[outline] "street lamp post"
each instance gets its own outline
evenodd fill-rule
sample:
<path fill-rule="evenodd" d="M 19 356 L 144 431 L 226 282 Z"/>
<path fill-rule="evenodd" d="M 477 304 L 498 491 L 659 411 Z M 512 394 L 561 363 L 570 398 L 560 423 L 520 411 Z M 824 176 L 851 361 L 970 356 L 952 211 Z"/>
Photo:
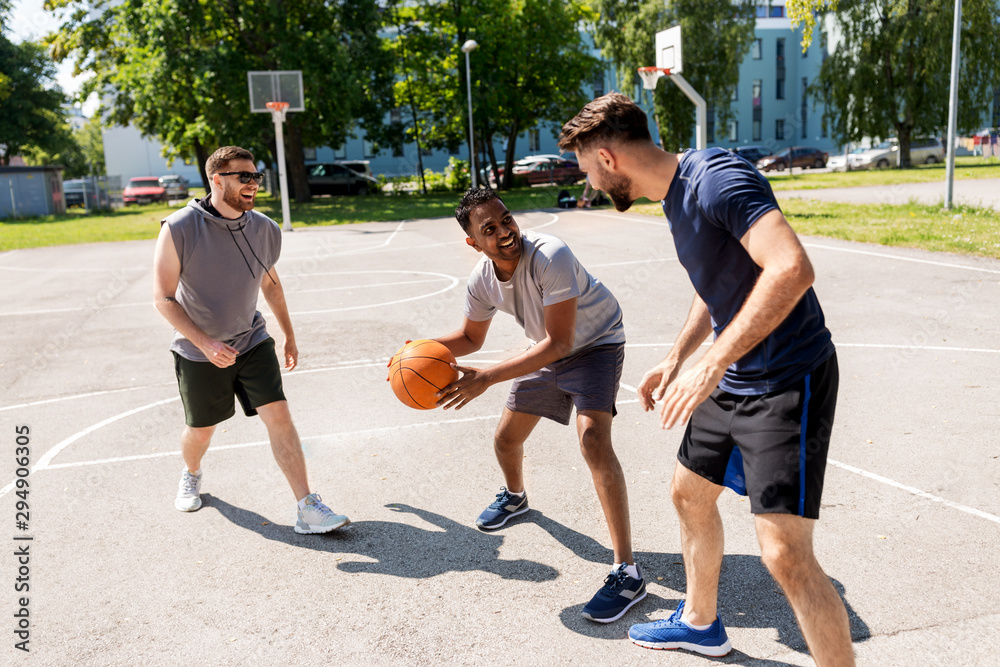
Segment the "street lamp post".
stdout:
<path fill-rule="evenodd" d="M 473 117 L 471 91 L 470 52 L 479 46 L 477 42 L 470 39 L 462 45 L 461 50 L 465 54 L 466 64 L 468 98 L 469 116 L 469 140 L 470 170 L 472 181 L 472 187 L 477 189 L 477 171 L 475 161 L 474 132 L 473 127 Z"/>

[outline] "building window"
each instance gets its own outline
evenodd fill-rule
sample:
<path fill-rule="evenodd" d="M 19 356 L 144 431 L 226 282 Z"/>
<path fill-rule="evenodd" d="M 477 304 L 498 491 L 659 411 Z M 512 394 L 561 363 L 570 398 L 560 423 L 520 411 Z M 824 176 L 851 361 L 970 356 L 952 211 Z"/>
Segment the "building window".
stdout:
<path fill-rule="evenodd" d="M 785 53 L 785 38 L 778 38 L 776 41 L 776 55 L 780 63 L 784 59 Z"/>
<path fill-rule="evenodd" d="M 761 141 L 761 121 L 758 119 L 754 119 L 752 122 L 752 141 Z"/>
<path fill-rule="evenodd" d="M 751 50 L 752 59 L 757 60 L 762 59 L 762 40 L 759 38 L 753 40 Z"/>
<path fill-rule="evenodd" d="M 448 154 L 452 156 L 456 156 L 460 154 L 460 144 L 454 143 L 448 145 Z"/>
<path fill-rule="evenodd" d="M 738 85 L 733 88 L 731 96 L 730 101 L 738 101 Z"/>
<path fill-rule="evenodd" d="M 756 18 L 767 18 L 767 6 L 756 6 Z"/>
<path fill-rule="evenodd" d="M 334 149 L 334 159 L 346 159 L 347 157 L 346 142 Z"/>
<path fill-rule="evenodd" d="M 785 78 L 778 78 L 776 81 L 776 99 L 781 100 L 785 99 Z"/>
<path fill-rule="evenodd" d="M 421 148 L 420 152 L 421 156 L 426 157 L 432 156 L 434 152 L 433 149 L 425 146 Z"/>
<path fill-rule="evenodd" d="M 784 119 L 777 119 L 775 126 L 775 140 L 784 140 Z"/>
<path fill-rule="evenodd" d="M 534 130 L 530 130 L 528 134 L 529 142 L 529 152 L 536 152 L 540 151 L 540 131 L 536 129 Z"/>
<path fill-rule="evenodd" d="M 315 147 L 308 148 L 304 147 L 303 149 L 304 161 L 316 161 L 317 151 Z"/>
<path fill-rule="evenodd" d="M 593 95 L 595 99 L 604 95 L 605 94 L 604 75 L 602 74 L 595 79 L 594 84 Z"/>
<path fill-rule="evenodd" d="M 784 18 L 785 14 L 785 6 L 781 5 L 777 5 L 769 7 L 769 18 Z"/>
<path fill-rule="evenodd" d="M 738 141 L 738 121 L 730 120 L 728 123 L 728 141 L 733 142 Z"/>
<path fill-rule="evenodd" d="M 752 85 L 752 104 L 753 108 L 761 108 L 762 80 L 758 79 L 754 79 Z"/>
<path fill-rule="evenodd" d="M 706 132 L 707 140 L 710 144 L 716 142 L 715 115 L 715 111 L 714 107 L 709 107 L 707 110 L 706 119 L 707 123 Z"/>
<path fill-rule="evenodd" d="M 393 124 L 400 124 L 402 121 L 402 114 L 401 109 L 396 108 L 390 111 L 390 122 Z"/>
<path fill-rule="evenodd" d="M 377 156 L 379 151 L 377 146 L 373 143 L 366 139 L 363 139 L 363 153 L 365 158 L 371 158 Z"/>

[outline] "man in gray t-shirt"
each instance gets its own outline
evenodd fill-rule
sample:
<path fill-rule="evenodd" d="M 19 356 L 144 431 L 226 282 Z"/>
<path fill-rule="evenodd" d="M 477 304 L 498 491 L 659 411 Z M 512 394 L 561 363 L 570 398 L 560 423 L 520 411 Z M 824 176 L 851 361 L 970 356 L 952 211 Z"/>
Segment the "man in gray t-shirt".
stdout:
<path fill-rule="evenodd" d="M 495 452 L 506 483 L 494 501 L 475 521 L 482 530 L 498 529 L 511 518 L 528 512 L 522 469 L 524 443 L 542 416 L 567 425 L 575 404 L 580 446 L 591 472 L 611 535 L 615 563 L 603 586 L 581 612 L 586 619 L 604 623 L 614 621 L 645 596 L 645 581 L 632 555 L 627 493 L 623 472 L 612 447 L 611 426 L 624 358 L 624 331 L 620 306 L 606 286 L 589 274 L 562 240 L 550 235 L 521 231 L 500 198 L 490 189 L 469 189 L 455 213 L 467 236 L 466 243 L 484 255 L 468 280 L 463 327 L 437 339 L 459 357 L 481 350 L 492 318 L 498 310 L 512 314 L 534 344 L 517 356 L 485 369 L 457 366 L 464 376 L 441 391 L 439 405 L 459 409 L 495 383 L 514 380 L 494 438 Z"/>
<path fill-rule="evenodd" d="M 281 251 L 281 231 L 273 220 L 253 210 L 258 186 L 262 180 L 250 151 L 229 145 L 214 152 L 205 165 L 212 187 L 209 196 L 191 202 L 162 221 L 154 259 L 154 296 L 156 308 L 175 329 L 171 348 L 187 425 L 181 435 L 181 452 L 185 463 L 175 500 L 175 508 L 186 513 L 201 508 L 202 461 L 218 423 L 233 416 L 236 397 L 247 416 L 260 415 L 268 430 L 274 455 L 298 501 L 296 533 L 325 533 L 350 523 L 346 516 L 335 514 L 309 487 L 302 447 L 285 398 L 274 344 L 257 309 L 258 293 L 262 292 L 284 336 L 282 355 L 289 370 L 297 364 L 298 353 L 282 287 L 274 265 Z"/>

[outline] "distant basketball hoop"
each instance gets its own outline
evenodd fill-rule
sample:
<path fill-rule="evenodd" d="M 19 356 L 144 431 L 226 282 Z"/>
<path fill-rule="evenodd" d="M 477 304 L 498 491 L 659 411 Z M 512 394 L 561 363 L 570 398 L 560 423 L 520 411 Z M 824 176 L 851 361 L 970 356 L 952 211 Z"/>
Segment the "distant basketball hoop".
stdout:
<path fill-rule="evenodd" d="M 284 117 L 290 105 L 289 102 L 277 101 L 266 102 L 265 106 L 271 111 L 273 119 L 280 122 L 284 122 L 286 117 Z"/>
<path fill-rule="evenodd" d="M 671 72 L 669 68 L 651 67 L 641 67 L 637 69 L 640 78 L 642 79 L 643 87 L 648 90 L 654 90 L 660 77 L 665 76 L 670 76 Z"/>

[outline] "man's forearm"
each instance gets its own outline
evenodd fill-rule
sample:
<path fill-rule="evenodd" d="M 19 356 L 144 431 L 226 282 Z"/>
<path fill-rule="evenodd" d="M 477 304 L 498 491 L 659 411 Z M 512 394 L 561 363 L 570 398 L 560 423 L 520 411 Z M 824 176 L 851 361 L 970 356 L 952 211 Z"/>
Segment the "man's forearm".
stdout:
<path fill-rule="evenodd" d="M 714 343 L 704 358 L 705 363 L 725 368 L 741 358 L 760 343 L 785 320 L 812 284 L 811 273 L 792 268 L 786 271 L 762 273 L 742 308 Z"/>
<path fill-rule="evenodd" d="M 264 297 L 282 333 L 286 340 L 294 340 L 294 333 L 283 292 L 280 288 L 273 288 L 269 290 L 263 290 Z"/>
<path fill-rule="evenodd" d="M 173 296 L 161 296 L 155 300 L 155 307 L 165 318 L 182 336 L 190 341 L 199 348 L 212 339 L 192 321 L 183 308 Z"/>
<path fill-rule="evenodd" d="M 552 363 L 569 355 L 572 350 L 571 346 L 560 344 L 550 338 L 546 338 L 517 356 L 495 365 L 483 371 L 491 384 L 497 383 L 517 378 L 539 370 Z"/>
<path fill-rule="evenodd" d="M 687 318 L 667 358 L 673 358 L 677 366 L 681 366 L 698 348 L 712 332 L 711 318 L 707 306 L 700 297 L 696 294 Z"/>

